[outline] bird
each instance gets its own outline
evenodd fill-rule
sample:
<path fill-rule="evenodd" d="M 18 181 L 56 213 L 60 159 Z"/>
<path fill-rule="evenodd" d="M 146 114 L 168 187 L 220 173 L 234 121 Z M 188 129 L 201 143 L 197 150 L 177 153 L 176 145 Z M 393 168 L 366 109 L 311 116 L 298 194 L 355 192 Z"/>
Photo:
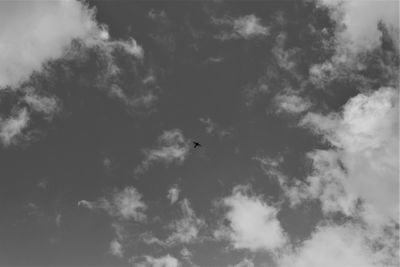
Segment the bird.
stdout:
<path fill-rule="evenodd" d="M 200 143 L 193 141 L 193 148 L 201 147 L 202 145 Z"/>

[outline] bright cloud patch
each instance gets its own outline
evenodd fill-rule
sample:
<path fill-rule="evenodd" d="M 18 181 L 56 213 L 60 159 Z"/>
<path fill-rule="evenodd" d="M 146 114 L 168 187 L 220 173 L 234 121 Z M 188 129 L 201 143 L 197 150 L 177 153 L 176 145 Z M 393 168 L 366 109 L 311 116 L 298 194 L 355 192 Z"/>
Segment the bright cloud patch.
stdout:
<path fill-rule="evenodd" d="M 119 218 L 119 219 L 128 220 L 132 219 L 136 221 L 142 221 L 146 220 L 146 216 L 143 212 L 148 206 L 141 200 L 142 196 L 134 187 L 127 187 L 120 191 L 115 192 L 108 198 L 100 198 L 99 200 L 91 202 L 84 200 L 78 201 L 78 206 L 82 206 L 91 209 L 100 209 L 105 211 L 111 216 Z"/>
<path fill-rule="evenodd" d="M 378 246 L 374 247 L 367 234 L 361 229 L 348 225 L 343 226 L 328 226 L 320 227 L 315 231 L 310 239 L 305 241 L 294 253 L 284 256 L 280 261 L 279 267 L 335 267 L 339 266 L 346 267 L 351 267 L 360 266 L 367 267 L 390 266 L 396 262 L 391 260 L 387 261 L 389 253 Z"/>
<path fill-rule="evenodd" d="M 182 164 L 189 152 L 189 145 L 188 141 L 183 135 L 182 131 L 178 129 L 174 129 L 172 130 L 166 131 L 157 139 L 158 145 L 155 149 L 148 149 L 144 151 L 145 159 L 142 163 L 136 170 L 136 172 L 142 172 L 148 169 L 150 165 L 157 162 L 161 162 L 167 164 L 175 163 Z"/>
<path fill-rule="evenodd" d="M 28 111 L 24 108 L 24 109 L 19 110 L 16 114 L 6 119 L 0 119 L 0 139 L 4 146 L 8 146 L 10 145 L 17 140 L 17 138 L 21 136 L 23 130 L 28 126 L 29 120 L 29 115 Z"/>
<path fill-rule="evenodd" d="M 230 265 L 229 267 L 253 267 L 255 266 L 253 262 L 252 261 L 248 259 L 245 259 L 243 260 L 238 263 L 234 265 Z"/>
<path fill-rule="evenodd" d="M 50 120 L 54 114 L 58 111 L 59 107 L 58 100 L 54 97 L 45 96 L 37 94 L 33 88 L 29 88 L 25 89 L 26 93 L 23 99 L 24 101 L 33 111 L 41 113 L 45 115 L 46 115 Z"/>
<path fill-rule="evenodd" d="M 395 40 L 399 40 L 398 32 L 399 28 L 399 1 L 378 0 L 374 1 L 350 0 L 321 0 L 321 2 L 330 6 L 340 6 L 340 8 L 345 13 L 338 16 L 345 16 L 341 18 L 346 26 L 343 38 L 350 41 L 350 47 L 357 49 L 374 46 L 378 45 L 381 34 L 378 30 L 377 25 L 379 21 L 382 21 L 391 27 L 397 29 L 393 31 Z"/>
<path fill-rule="evenodd" d="M 369 95 L 361 94 L 353 98 L 345 105 L 341 114 L 330 114 L 326 116 L 310 113 L 303 119 L 302 124 L 307 125 L 316 132 L 321 134 L 338 149 L 331 152 L 331 157 L 335 157 L 336 164 L 342 161 L 347 173 L 346 178 L 342 182 L 337 178 L 343 175 L 338 166 L 322 165 L 316 168 L 327 173 L 337 170 L 337 174 L 333 173 L 325 177 L 332 177 L 332 182 L 328 182 L 324 190 L 331 190 L 330 185 L 336 183 L 347 191 L 360 197 L 375 207 L 376 211 L 385 216 L 398 220 L 399 198 L 399 164 L 398 137 L 399 132 L 398 95 L 394 89 L 388 88 L 382 88 Z M 332 192 L 332 200 L 337 195 L 336 203 L 341 201 L 340 194 Z M 314 158 L 319 157 L 325 152 L 315 152 Z"/>
<path fill-rule="evenodd" d="M 229 226 L 223 226 L 214 233 L 215 237 L 219 238 L 228 239 L 236 249 L 248 249 L 252 251 L 267 250 L 274 250 L 284 245 L 286 239 L 280 224 L 276 216 L 278 211 L 273 207 L 264 202 L 260 197 L 250 195 L 249 188 L 242 186 L 238 186 L 234 188 L 232 195 L 227 197 L 222 200 L 222 205 L 229 209 L 225 215 L 225 219 L 229 221 Z"/>
<path fill-rule="evenodd" d="M 235 19 L 231 18 L 223 19 L 218 19 L 214 18 L 214 23 L 220 25 L 228 27 L 230 29 L 217 36 L 217 38 L 222 40 L 237 39 L 241 38 L 246 39 L 265 36 L 269 35 L 269 31 L 268 27 L 263 26 L 259 18 L 258 18 L 254 14 L 243 16 Z"/>
<path fill-rule="evenodd" d="M 121 244 L 118 240 L 113 240 L 112 242 L 111 240 L 109 251 L 111 254 L 117 257 L 123 257 L 123 248 Z"/>
<path fill-rule="evenodd" d="M 88 39 L 96 36 L 99 31 L 97 23 L 93 19 L 94 15 L 94 11 L 89 9 L 79 1 L 32 1 L 28 2 L 8 1 L 3 1 L 0 5 L 0 48 L 0 87 L 11 86 L 16 86 L 21 82 L 29 78 L 33 71 L 40 71 L 43 63 L 49 60 L 58 58 L 62 56 L 64 50 L 74 38 Z"/>
<path fill-rule="evenodd" d="M 275 103 L 277 106 L 277 112 L 280 113 L 282 112 L 290 114 L 298 114 L 308 110 L 311 106 L 311 102 L 307 99 L 304 99 L 299 96 L 295 95 L 293 95 L 279 94 L 274 97 Z"/>
<path fill-rule="evenodd" d="M 133 266 L 142 267 L 177 267 L 181 266 L 180 262 L 174 257 L 168 254 L 166 255 L 158 258 L 150 256 L 144 256 L 145 260 L 141 261 L 138 261 L 134 259 L 132 261 L 135 265 Z"/>
<path fill-rule="evenodd" d="M 176 185 L 175 185 L 171 187 L 168 191 L 167 197 L 170 201 L 171 204 L 173 204 L 177 201 L 179 197 L 180 191 L 179 187 Z"/>

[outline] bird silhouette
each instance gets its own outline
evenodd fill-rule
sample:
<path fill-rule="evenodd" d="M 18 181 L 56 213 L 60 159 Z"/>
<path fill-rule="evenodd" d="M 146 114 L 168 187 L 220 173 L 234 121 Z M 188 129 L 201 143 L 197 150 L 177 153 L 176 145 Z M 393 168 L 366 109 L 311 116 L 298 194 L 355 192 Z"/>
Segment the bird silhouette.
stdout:
<path fill-rule="evenodd" d="M 201 147 L 202 145 L 200 143 L 193 141 L 193 148 Z"/>

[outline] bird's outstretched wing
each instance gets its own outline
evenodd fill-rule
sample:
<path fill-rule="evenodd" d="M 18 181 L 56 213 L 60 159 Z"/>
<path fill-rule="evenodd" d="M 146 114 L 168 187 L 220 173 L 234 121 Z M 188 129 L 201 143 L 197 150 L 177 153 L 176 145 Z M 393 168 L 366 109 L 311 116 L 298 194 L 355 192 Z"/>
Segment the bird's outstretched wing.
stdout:
<path fill-rule="evenodd" d="M 199 143 L 194 141 L 192 142 L 193 144 L 194 149 L 195 148 L 203 146 Z"/>

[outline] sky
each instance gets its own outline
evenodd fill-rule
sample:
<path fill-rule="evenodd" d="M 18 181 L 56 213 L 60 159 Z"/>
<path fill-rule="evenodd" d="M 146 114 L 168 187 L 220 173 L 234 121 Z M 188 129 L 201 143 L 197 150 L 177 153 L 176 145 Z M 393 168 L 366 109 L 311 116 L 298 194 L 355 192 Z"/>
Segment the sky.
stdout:
<path fill-rule="evenodd" d="M 258 267 L 368 267 L 399 266 L 399 1 L 386 0 L 210 1 L 99 1 L 56 0 L 50 1 L 0 1 L 0 266 Z M 194 141 L 202 145 L 195 148 Z"/>

